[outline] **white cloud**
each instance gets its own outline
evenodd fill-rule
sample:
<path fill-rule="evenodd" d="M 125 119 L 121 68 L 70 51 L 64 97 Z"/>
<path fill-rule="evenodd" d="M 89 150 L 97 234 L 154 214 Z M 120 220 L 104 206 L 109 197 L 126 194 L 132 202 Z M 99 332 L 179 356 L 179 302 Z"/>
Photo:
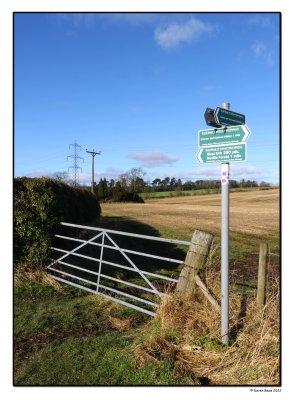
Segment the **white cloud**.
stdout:
<path fill-rule="evenodd" d="M 189 171 L 192 178 L 199 179 L 204 176 L 211 177 L 214 179 L 219 179 L 220 175 L 220 170 L 221 168 L 222 167 L 214 165 L 216 166 L 212 166 L 198 167 L 191 171 Z"/>
<path fill-rule="evenodd" d="M 178 47 L 182 43 L 189 43 L 194 40 L 198 40 L 202 34 L 207 33 L 211 33 L 215 28 L 211 25 L 203 22 L 197 19 L 192 18 L 184 24 L 174 22 L 169 24 L 165 26 L 157 27 L 154 33 L 154 38 L 158 45 L 167 50 Z"/>
<path fill-rule="evenodd" d="M 246 175 L 261 175 L 263 171 L 254 166 L 248 165 L 250 166 L 237 165 L 233 165 L 232 163 L 231 167 L 230 174 L 233 178 Z M 211 166 L 199 167 L 194 170 L 190 171 L 193 176 L 196 175 L 209 176 L 218 179 L 220 178 L 220 172 L 221 168 L 222 167 L 214 165 L 216 166 Z"/>
<path fill-rule="evenodd" d="M 105 169 L 105 171 L 98 173 L 95 172 L 94 177 L 94 181 L 98 183 L 100 179 L 107 178 L 105 179 L 110 180 L 112 179 L 117 180 L 118 178 L 124 171 L 120 169 L 116 169 L 112 167 L 109 167 Z M 90 184 L 92 177 L 91 173 L 79 173 L 79 183 L 82 184 Z"/>
<path fill-rule="evenodd" d="M 175 172 L 169 171 L 154 172 L 155 177 L 161 178 L 170 177 L 174 177 L 183 181 L 190 180 L 194 181 L 198 180 L 207 179 L 219 180 L 221 172 L 221 165 L 208 165 L 195 168 L 194 169 Z M 255 166 L 251 166 L 235 165 L 231 164 L 230 175 L 231 179 L 239 180 L 248 177 L 248 179 L 255 180 L 259 179 L 266 171 L 259 169 Z"/>
<path fill-rule="evenodd" d="M 120 175 L 125 172 L 121 169 L 117 169 L 112 167 L 107 167 L 104 172 L 100 173 L 96 173 L 95 176 L 97 180 L 101 178 L 106 178 L 107 180 L 114 179 L 118 179 L 119 175 Z"/>
<path fill-rule="evenodd" d="M 24 175 L 22 175 L 31 178 L 51 177 L 52 177 L 53 173 L 48 171 L 47 169 L 41 168 L 37 168 L 30 171 Z"/>
<path fill-rule="evenodd" d="M 254 54 L 257 58 L 261 58 L 263 60 L 269 65 L 273 65 L 274 63 L 274 51 L 268 49 L 264 43 L 257 41 L 251 46 L 251 48 Z"/>
<path fill-rule="evenodd" d="M 49 14 L 48 18 L 51 22 L 57 26 L 62 26 L 66 24 L 75 30 L 81 28 L 85 28 L 89 29 L 94 27 L 98 24 L 106 26 L 107 25 L 115 25 L 122 26 L 127 25 L 136 26 L 140 26 L 144 24 L 151 24 L 163 19 L 164 15 L 160 13 L 138 13 L 130 12 L 132 13 L 118 12 L 113 13 L 89 12 L 75 12 L 73 13 L 69 12 L 57 13 Z"/>
<path fill-rule="evenodd" d="M 249 25 L 254 25 L 259 26 L 265 28 L 272 27 L 273 25 L 269 16 L 267 15 L 254 14 L 254 15 L 247 20 L 249 21 L 247 21 Z"/>
<path fill-rule="evenodd" d="M 266 53 L 266 47 L 263 43 L 259 42 L 255 42 L 252 46 L 252 49 L 254 53 L 256 56 L 257 57 L 262 57 L 260 56 L 264 56 L 262 55 Z"/>
<path fill-rule="evenodd" d="M 144 23 L 152 23 L 154 22 L 161 17 L 161 15 L 157 13 L 109 13 L 104 15 L 105 19 L 112 23 L 123 23 L 135 25 L 141 25 Z"/>
<path fill-rule="evenodd" d="M 140 106 L 136 105 L 135 105 L 131 107 L 130 110 L 131 112 L 136 114 L 141 112 L 142 110 Z"/>
<path fill-rule="evenodd" d="M 105 178 L 108 180 L 112 179 L 117 180 L 120 175 L 124 172 L 122 169 L 116 169 L 112 167 L 107 167 L 103 172 L 99 173 L 95 173 L 94 179 L 97 183 L 101 178 Z M 24 175 L 30 178 L 39 178 L 43 177 L 52 178 L 56 177 L 56 174 L 63 174 L 63 172 L 59 172 L 57 171 L 53 172 L 46 169 L 39 168 L 41 169 L 34 169 L 30 171 Z M 91 184 L 92 174 L 89 172 L 80 172 L 80 170 L 77 174 L 77 179 L 80 184 Z M 67 178 L 72 179 L 72 175 L 71 171 L 67 175 L 67 170 L 65 173 Z"/>
<path fill-rule="evenodd" d="M 59 25 L 64 25 L 64 23 L 68 23 L 72 28 L 89 28 L 87 29 L 94 27 L 96 21 L 99 17 L 99 14 L 93 13 L 56 13 L 49 15 L 50 20 L 58 24 Z"/>
<path fill-rule="evenodd" d="M 132 154 L 128 155 L 129 158 L 143 162 L 142 163 L 142 167 L 152 168 L 155 167 L 163 165 L 170 165 L 176 162 L 178 159 L 177 157 L 166 154 L 159 151 L 154 151 L 150 152 L 136 154 Z"/>
<path fill-rule="evenodd" d="M 261 175 L 263 172 L 264 171 L 260 169 L 255 166 L 246 166 L 232 165 L 231 168 L 231 175 L 235 176 L 248 175 Z"/>

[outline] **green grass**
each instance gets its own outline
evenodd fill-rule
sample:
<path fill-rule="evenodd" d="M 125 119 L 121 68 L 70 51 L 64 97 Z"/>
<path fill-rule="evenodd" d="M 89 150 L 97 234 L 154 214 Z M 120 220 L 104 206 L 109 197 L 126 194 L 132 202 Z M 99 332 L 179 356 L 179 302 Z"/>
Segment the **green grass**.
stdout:
<path fill-rule="evenodd" d="M 197 195 L 216 194 L 221 192 L 220 188 L 213 188 L 211 189 L 204 189 L 188 190 L 184 190 L 155 192 L 147 192 L 141 193 L 139 194 L 142 199 L 149 199 L 169 197 L 184 196 L 193 196 Z M 248 187 L 244 188 L 230 188 L 230 192 L 247 192 L 259 190 L 265 190 L 274 189 L 271 187 Z"/>
<path fill-rule="evenodd" d="M 191 345 L 193 346 L 197 346 L 202 347 L 208 350 L 219 351 L 225 350 L 227 346 L 221 343 L 221 341 L 216 339 L 211 338 L 207 336 L 203 336 L 205 337 L 200 337 L 196 339 L 192 340 Z"/>
<path fill-rule="evenodd" d="M 174 373 L 174 360 L 164 360 L 158 363 L 147 363 L 139 368 L 131 347 L 139 335 L 139 327 L 150 318 L 139 312 L 106 300 L 99 296 L 85 294 L 81 291 L 64 286 L 62 290 L 57 291 L 50 284 L 39 282 L 26 282 L 16 284 L 15 292 L 14 315 L 14 370 L 14 385 L 158 385 L 191 384 L 190 378 L 181 377 Z"/>
<path fill-rule="evenodd" d="M 146 199 L 160 198 L 167 197 L 186 196 L 197 195 L 212 194 L 219 193 L 219 189 L 196 189 L 198 190 L 193 190 L 173 191 L 153 192 L 147 193 L 143 193 L 139 194 L 141 198 Z"/>
<path fill-rule="evenodd" d="M 123 333 L 115 332 L 95 337 L 71 338 L 61 341 L 54 341 L 48 344 L 44 349 L 37 353 L 33 354 L 29 360 L 19 373 L 16 380 L 16 384 L 49 385 L 132 385 L 142 384 L 144 385 L 171 384 L 184 384 L 189 383 L 187 379 L 173 375 L 173 363 L 168 360 L 161 362 L 157 365 L 151 363 L 147 363 L 141 368 L 137 367 L 134 357 L 129 350 L 134 338 L 135 332 L 127 332 Z"/>

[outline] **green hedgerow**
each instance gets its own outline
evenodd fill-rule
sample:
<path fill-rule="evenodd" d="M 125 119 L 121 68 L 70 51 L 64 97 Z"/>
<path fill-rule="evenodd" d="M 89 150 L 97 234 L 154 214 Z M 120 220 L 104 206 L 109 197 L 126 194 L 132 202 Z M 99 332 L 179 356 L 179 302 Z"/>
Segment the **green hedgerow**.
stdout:
<path fill-rule="evenodd" d="M 61 221 L 65 221 L 80 224 L 91 224 L 100 214 L 100 207 L 96 198 L 92 193 L 85 189 L 75 188 L 58 181 L 46 178 L 16 178 L 14 181 L 14 258 L 15 264 L 30 265 L 33 269 L 39 265 L 43 264 L 49 256 L 49 251 L 54 234 L 58 232 Z"/>

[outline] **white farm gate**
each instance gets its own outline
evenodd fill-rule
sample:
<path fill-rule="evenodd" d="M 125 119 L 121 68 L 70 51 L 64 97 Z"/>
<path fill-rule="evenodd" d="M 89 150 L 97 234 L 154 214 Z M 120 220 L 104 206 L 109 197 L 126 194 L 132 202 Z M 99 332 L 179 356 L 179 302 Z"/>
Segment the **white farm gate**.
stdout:
<path fill-rule="evenodd" d="M 174 285 L 179 281 L 167 270 L 161 267 L 161 273 L 155 273 L 144 268 L 145 263 L 141 260 L 145 258 L 153 259 L 153 262 L 182 264 L 184 260 L 124 248 L 126 243 L 119 239 L 123 237 L 129 237 L 129 245 L 131 242 L 137 247 L 137 240 L 158 242 L 157 248 L 164 244 L 171 247 L 173 253 L 184 254 L 180 249 L 176 249 L 176 245 L 190 246 L 191 242 L 144 235 L 62 222 L 62 226 L 78 229 L 83 233 L 79 238 L 63 235 L 54 235 L 62 246 L 50 248 L 62 255 L 53 260 L 46 268 L 55 280 L 101 296 L 150 315 L 155 315 L 155 308 L 159 306 L 162 297 L 167 284 Z M 97 232 L 90 237 L 84 238 L 92 232 Z M 73 247 L 74 242 L 79 244 Z M 116 241 L 112 237 L 116 235 Z"/>

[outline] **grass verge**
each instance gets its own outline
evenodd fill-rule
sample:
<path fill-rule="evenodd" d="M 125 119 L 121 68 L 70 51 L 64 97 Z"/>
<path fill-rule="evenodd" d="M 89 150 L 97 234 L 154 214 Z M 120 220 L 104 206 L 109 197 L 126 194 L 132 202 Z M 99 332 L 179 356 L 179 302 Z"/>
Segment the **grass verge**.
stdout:
<path fill-rule="evenodd" d="M 44 274 L 40 274 L 37 278 L 31 275 L 29 279 L 16 280 L 15 288 L 14 321 L 14 385 L 21 385 L 201 385 L 279 385 L 279 291 L 277 279 L 269 283 L 266 306 L 257 310 L 254 287 L 232 285 L 230 291 L 230 347 L 222 345 L 220 339 L 220 313 L 213 309 L 198 290 L 192 299 L 181 299 L 174 295 L 167 295 L 158 311 L 156 318 L 152 319 L 136 311 L 106 300 L 98 296 L 86 294 L 79 290 L 57 284 Z M 219 298 L 219 273 L 208 270 L 205 280 L 213 295 Z"/>
<path fill-rule="evenodd" d="M 52 282 L 45 274 L 40 274 L 35 281 L 31 273 L 30 279 L 16 279 L 15 288 L 14 319 L 14 385 L 159 385 L 192 384 L 191 379 L 174 373 L 174 363 L 168 359 L 164 359 L 157 365 L 148 362 L 140 369 L 135 354 L 131 351 L 131 347 L 141 328 L 148 318 L 144 315 L 132 310 L 94 295 L 86 295 L 81 291 Z"/>

